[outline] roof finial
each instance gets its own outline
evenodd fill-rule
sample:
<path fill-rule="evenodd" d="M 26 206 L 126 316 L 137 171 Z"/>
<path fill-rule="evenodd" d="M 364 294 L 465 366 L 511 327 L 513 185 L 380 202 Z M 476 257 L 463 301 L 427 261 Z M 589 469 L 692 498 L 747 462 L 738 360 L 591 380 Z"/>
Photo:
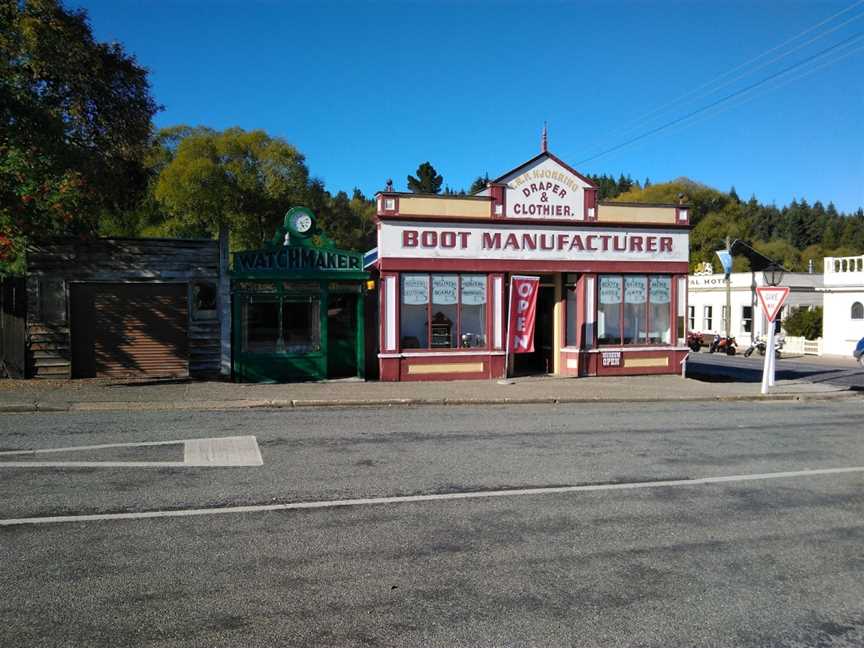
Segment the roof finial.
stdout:
<path fill-rule="evenodd" d="M 541 153 L 548 153 L 548 146 L 547 125 L 545 120 L 544 125 L 542 133 L 541 146 Z"/>

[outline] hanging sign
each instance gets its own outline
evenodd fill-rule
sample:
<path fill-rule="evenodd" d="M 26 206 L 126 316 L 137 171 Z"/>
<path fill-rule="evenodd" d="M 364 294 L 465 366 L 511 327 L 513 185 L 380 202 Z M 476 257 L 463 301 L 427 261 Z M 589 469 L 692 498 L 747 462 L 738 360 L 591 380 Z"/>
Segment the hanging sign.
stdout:
<path fill-rule="evenodd" d="M 457 303 L 457 275 L 432 275 L 432 295 L 433 303 L 437 305 L 453 305 Z"/>
<path fill-rule="evenodd" d="M 539 277 L 513 275 L 511 279 L 510 288 L 510 303 L 508 325 L 507 351 L 511 353 L 529 353 L 534 351 L 534 336 L 537 295 L 539 291 Z"/>
<path fill-rule="evenodd" d="M 650 280 L 650 297 L 652 304 L 668 304 L 670 300 L 671 280 L 667 277 L 662 277 L 652 276 Z"/>
<path fill-rule="evenodd" d="M 624 285 L 624 301 L 628 304 L 645 304 L 647 295 L 647 277 L 626 277 Z"/>
<path fill-rule="evenodd" d="M 605 276 L 600 278 L 599 299 L 601 304 L 621 304 L 622 280 L 620 277 L 609 277 Z"/>
<path fill-rule="evenodd" d="M 756 290 L 763 312 L 769 322 L 773 322 L 780 311 L 788 296 L 790 291 L 790 287 L 757 287 Z"/>
<path fill-rule="evenodd" d="M 486 275 L 480 275 L 475 276 L 469 275 L 463 275 L 461 286 L 461 301 L 463 305 L 479 305 L 486 304 Z"/>
<path fill-rule="evenodd" d="M 405 274 L 402 278 L 403 303 L 410 305 L 424 305 L 428 303 L 429 299 L 429 286 L 428 275 L 417 275 Z"/>

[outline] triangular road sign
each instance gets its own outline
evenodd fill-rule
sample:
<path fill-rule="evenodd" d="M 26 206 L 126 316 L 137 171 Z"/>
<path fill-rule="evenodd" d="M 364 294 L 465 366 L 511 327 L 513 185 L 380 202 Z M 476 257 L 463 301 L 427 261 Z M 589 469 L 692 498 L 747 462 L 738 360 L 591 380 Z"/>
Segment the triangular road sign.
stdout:
<path fill-rule="evenodd" d="M 761 306 L 766 317 L 769 322 L 773 322 L 786 300 L 790 291 L 790 287 L 757 287 L 756 290 Z"/>

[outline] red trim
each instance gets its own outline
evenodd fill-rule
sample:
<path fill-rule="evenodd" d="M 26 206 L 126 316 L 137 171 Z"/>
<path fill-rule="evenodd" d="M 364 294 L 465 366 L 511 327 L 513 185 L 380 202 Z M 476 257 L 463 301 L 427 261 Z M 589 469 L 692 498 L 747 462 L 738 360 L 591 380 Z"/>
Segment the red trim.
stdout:
<path fill-rule="evenodd" d="M 390 213 L 377 215 L 379 219 L 385 221 L 425 221 L 431 223 L 461 223 L 484 224 L 493 219 L 496 223 L 505 223 L 515 225 L 529 225 L 552 226 L 564 225 L 583 228 L 588 227 L 598 227 L 614 229 L 627 228 L 642 230 L 689 230 L 694 228 L 689 224 L 682 224 L 631 222 L 597 222 L 598 212 L 595 208 L 595 220 L 587 220 L 548 218 L 516 218 L 504 216 L 489 219 L 472 217 L 448 216 L 434 216 Z"/>
<path fill-rule="evenodd" d="M 428 272 L 445 271 L 476 272 L 531 272 L 552 273 L 557 272 L 624 273 L 629 274 L 640 273 L 663 274 L 685 273 L 689 268 L 688 262 L 631 261 L 521 260 L 412 258 L 391 257 L 381 260 L 382 269 L 387 271 Z"/>
<path fill-rule="evenodd" d="M 595 189 L 587 189 L 583 192 L 584 212 L 584 222 L 596 222 L 598 217 L 597 200 L 596 202 L 597 190 Z M 594 213 L 593 217 L 589 215 L 589 209 L 593 209 Z"/>
<path fill-rule="evenodd" d="M 493 182 L 500 183 L 502 179 L 513 174 L 522 169 L 538 161 L 543 158 L 547 158 L 552 160 L 587 184 L 592 188 L 596 189 L 600 188 L 594 182 L 571 167 L 553 154 L 548 152 L 542 152 L 536 156 L 496 178 Z"/>
<path fill-rule="evenodd" d="M 377 211 L 377 215 L 379 218 L 385 216 L 393 216 L 398 214 L 399 210 L 399 194 L 392 192 L 381 192 L 376 195 L 376 202 L 379 196 L 381 199 L 380 207 Z M 388 198 L 393 199 L 395 204 L 394 209 L 388 211 L 385 206 Z M 376 203 L 376 208 L 379 206 Z"/>

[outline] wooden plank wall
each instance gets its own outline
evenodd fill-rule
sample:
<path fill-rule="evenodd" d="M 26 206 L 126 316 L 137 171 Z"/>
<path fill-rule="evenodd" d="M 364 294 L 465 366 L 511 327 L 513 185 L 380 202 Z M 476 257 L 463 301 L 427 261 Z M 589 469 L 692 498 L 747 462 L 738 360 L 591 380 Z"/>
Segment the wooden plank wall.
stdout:
<path fill-rule="evenodd" d="M 28 275 L 27 350 L 27 374 L 39 378 L 71 378 L 71 339 L 69 325 L 69 283 L 74 282 L 109 282 L 184 283 L 191 298 L 190 283 L 200 280 L 218 282 L 219 264 L 218 242 L 210 240 L 140 239 L 117 238 L 88 240 L 60 239 L 29 246 L 27 252 Z M 189 304 L 190 376 L 208 376 L 219 373 L 219 321 L 196 321 L 192 319 L 192 308 Z M 40 282 L 46 280 L 64 280 L 67 321 L 50 323 L 44 322 L 40 310 Z"/>
<path fill-rule="evenodd" d="M 25 326 L 26 292 L 26 284 L 23 278 L 12 277 L 0 280 L 0 377 L 23 378 L 26 372 L 26 356 L 25 352 L 26 338 Z"/>

